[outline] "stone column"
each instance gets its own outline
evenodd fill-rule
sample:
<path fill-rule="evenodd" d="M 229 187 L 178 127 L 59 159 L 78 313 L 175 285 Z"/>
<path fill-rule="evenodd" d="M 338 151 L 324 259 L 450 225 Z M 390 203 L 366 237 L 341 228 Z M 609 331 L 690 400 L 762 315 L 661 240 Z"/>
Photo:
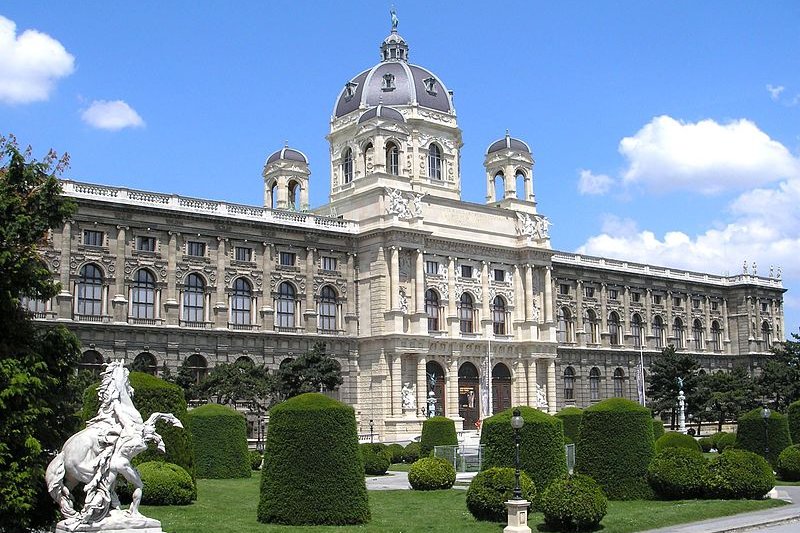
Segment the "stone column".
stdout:
<path fill-rule="evenodd" d="M 533 279 L 532 266 L 528 263 L 525 267 L 525 294 L 524 298 L 525 308 L 525 321 L 530 323 L 533 319 L 533 308 L 535 305 L 535 295 L 533 289 Z"/>
<path fill-rule="evenodd" d="M 553 414 L 557 412 L 556 389 L 556 368 L 554 359 L 549 359 L 547 363 L 547 391 L 548 413 Z"/>
<path fill-rule="evenodd" d="M 513 283 L 515 304 L 513 319 L 516 322 L 525 320 L 525 293 L 522 284 L 522 277 L 520 273 L 518 265 L 513 265 L 512 279 Z"/>
<path fill-rule="evenodd" d="M 262 291 L 262 305 L 260 311 L 262 318 L 262 330 L 267 331 L 273 331 L 275 319 L 273 303 L 271 278 L 274 262 L 274 244 L 263 242 L 263 246 L 262 269 L 264 273 L 264 281 Z"/>
<path fill-rule="evenodd" d="M 356 254 L 351 253 L 347 253 L 347 270 L 346 274 L 347 282 L 346 281 L 347 293 L 346 312 L 345 317 L 346 331 L 348 335 L 357 335 L 357 311 L 356 307 L 357 303 L 356 294 L 356 281 L 355 283 L 356 271 L 355 266 Z"/>
<path fill-rule="evenodd" d="M 543 308 L 545 321 L 548 326 L 549 333 L 548 340 L 555 341 L 554 332 L 553 298 L 553 292 L 551 272 L 551 266 L 545 266 L 545 278 L 544 282 L 545 288 Z"/>
<path fill-rule="evenodd" d="M 391 362 L 391 389 L 390 393 L 391 399 L 391 414 L 394 416 L 400 416 L 402 413 L 402 400 L 401 396 L 402 384 L 402 366 L 401 355 L 394 353 L 390 354 Z"/>
<path fill-rule="evenodd" d="M 306 284 L 305 312 L 303 314 L 305 321 L 305 330 L 309 333 L 316 333 L 317 329 L 316 316 L 317 318 L 314 281 L 316 252 L 316 248 L 306 247 L 306 254 L 305 270 Z"/>
<path fill-rule="evenodd" d="M 416 256 L 415 287 L 415 312 L 419 314 L 425 314 L 425 285 L 424 262 L 424 255 L 421 249 L 416 249 Z"/>
<path fill-rule="evenodd" d="M 125 289 L 125 267 L 126 245 L 126 231 L 128 228 L 124 226 L 117 226 L 117 232 L 115 254 L 116 254 L 115 267 L 115 280 L 114 295 L 111 302 L 112 312 L 112 320 L 116 322 L 127 322 L 128 302 Z"/>
<path fill-rule="evenodd" d="M 724 347 L 723 349 L 726 353 L 730 342 L 729 331 L 728 315 L 727 298 L 722 299 L 723 327 L 723 337 Z"/>
<path fill-rule="evenodd" d="M 220 328 L 226 328 L 228 324 L 228 306 L 225 281 L 226 239 L 219 237 L 217 251 L 217 263 L 216 267 L 217 273 L 216 302 L 214 306 L 214 317 L 215 327 Z"/>
<path fill-rule="evenodd" d="M 444 415 L 451 418 L 459 418 L 458 399 L 458 373 L 460 352 L 455 352 L 449 363 L 445 365 L 446 373 L 446 386 Z M 457 422 L 456 427 L 457 432 L 462 429 Z M 477 397 L 475 401 L 480 401 Z"/>
<path fill-rule="evenodd" d="M 491 333 L 492 318 L 490 310 L 491 301 L 489 291 L 489 266 L 487 262 L 483 260 L 482 264 L 481 277 L 482 297 L 481 314 L 482 312 L 481 322 L 485 322 L 489 328 L 489 331 L 483 332 L 487 335 Z"/>
<path fill-rule="evenodd" d="M 537 361 L 534 357 L 527 360 L 527 399 L 526 404 L 530 406 L 538 407 L 537 404 Z"/>
<path fill-rule="evenodd" d="M 417 413 L 425 413 L 427 408 L 427 382 L 426 367 L 427 361 L 425 355 L 420 355 L 417 360 L 416 379 L 416 391 Z"/>
<path fill-rule="evenodd" d="M 58 318 L 65 319 L 71 319 L 73 316 L 73 296 L 71 292 L 72 288 L 70 276 L 71 248 L 71 222 L 66 220 L 59 235 L 54 233 L 54 243 L 60 248 L 59 278 L 59 282 L 61 286 L 60 291 L 56 298 Z"/>
<path fill-rule="evenodd" d="M 487 171 L 486 176 L 487 191 L 486 196 L 486 202 L 491 203 L 495 202 L 495 194 L 494 175 L 490 172 Z"/>
<path fill-rule="evenodd" d="M 448 315 L 447 319 L 451 336 L 455 336 L 458 330 L 457 299 L 455 289 L 455 257 L 448 257 Z"/>
<path fill-rule="evenodd" d="M 608 334 L 608 317 L 607 294 L 607 286 L 606 282 L 601 284 L 600 301 L 601 306 L 600 313 L 600 319 L 601 324 L 600 325 L 601 330 L 600 334 L 600 338 L 597 339 L 600 344 L 606 344 L 603 340 L 603 333 Z M 606 340 L 609 338 L 605 336 Z"/>
<path fill-rule="evenodd" d="M 389 269 L 390 273 L 390 289 L 391 311 L 400 311 L 399 298 L 399 248 L 393 245 L 390 250 L 390 265 Z"/>
<path fill-rule="evenodd" d="M 164 301 L 165 319 L 166 324 L 171 325 L 178 325 L 180 320 L 180 307 L 178 299 L 176 267 L 177 259 L 177 239 L 178 233 L 169 231 L 169 240 L 167 252 L 168 258 L 168 266 L 167 289 L 166 300 Z"/>
<path fill-rule="evenodd" d="M 576 285 L 576 312 L 575 323 L 576 325 L 574 333 L 575 337 L 575 342 L 582 346 L 586 345 L 583 320 L 584 309 L 583 304 L 583 281 L 578 278 Z"/>

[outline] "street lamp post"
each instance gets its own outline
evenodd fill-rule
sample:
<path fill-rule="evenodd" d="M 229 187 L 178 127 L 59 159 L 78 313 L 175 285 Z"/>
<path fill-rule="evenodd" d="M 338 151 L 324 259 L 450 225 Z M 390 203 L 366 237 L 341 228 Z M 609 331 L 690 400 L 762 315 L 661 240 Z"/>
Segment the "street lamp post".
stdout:
<path fill-rule="evenodd" d="M 373 432 L 374 428 L 373 419 L 370 419 L 369 421 L 370 435 L 370 443 L 373 443 Z"/>
<path fill-rule="evenodd" d="M 770 409 L 764 406 L 761 413 L 764 424 L 764 438 L 765 458 L 769 456 L 769 440 L 768 428 L 769 430 L 768 422 L 771 415 Z"/>
<path fill-rule="evenodd" d="M 513 498 L 517 500 L 521 500 L 522 496 L 520 484 L 520 431 L 524 424 L 524 420 L 520 412 L 519 408 L 515 408 L 511 420 L 511 425 L 515 433 L 515 486 L 513 494 Z"/>

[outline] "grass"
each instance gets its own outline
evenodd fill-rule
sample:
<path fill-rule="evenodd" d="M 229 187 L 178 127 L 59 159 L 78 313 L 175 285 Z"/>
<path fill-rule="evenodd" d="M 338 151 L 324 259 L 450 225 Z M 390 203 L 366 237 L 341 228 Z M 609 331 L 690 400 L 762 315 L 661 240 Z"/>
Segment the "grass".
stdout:
<path fill-rule="evenodd" d="M 403 471 L 407 472 L 410 470 L 411 464 L 401 463 L 395 463 L 397 464 L 393 464 L 389 467 L 389 471 Z"/>
<path fill-rule="evenodd" d="M 501 533 L 504 525 L 476 521 L 465 508 L 465 490 L 422 492 L 408 490 L 398 491 L 369 491 L 372 521 L 362 526 L 284 526 L 261 524 L 256 521 L 260 476 L 256 473 L 250 479 L 220 480 L 198 480 L 198 501 L 192 505 L 164 507 L 141 506 L 144 515 L 161 520 L 163 529 L 171 533 L 197 533 L 211 531 L 218 533 L 285 533 L 410 532 L 448 533 L 452 532 Z M 608 513 L 602 523 L 602 533 L 626 533 L 774 507 L 785 503 L 771 500 L 757 501 L 742 500 L 730 501 L 708 500 L 666 502 L 654 501 L 610 502 Z M 541 513 L 530 513 L 529 522 L 533 530 L 543 530 L 543 519 Z"/>

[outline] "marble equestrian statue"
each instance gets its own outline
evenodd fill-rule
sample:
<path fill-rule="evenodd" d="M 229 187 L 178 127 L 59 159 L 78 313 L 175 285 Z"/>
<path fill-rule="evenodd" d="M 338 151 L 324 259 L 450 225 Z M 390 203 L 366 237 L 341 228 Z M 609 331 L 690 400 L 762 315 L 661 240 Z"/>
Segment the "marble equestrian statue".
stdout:
<path fill-rule="evenodd" d="M 142 516 L 137 509 L 141 501 L 143 484 L 138 472 L 130 461 L 147 448 L 149 443 L 153 443 L 164 453 L 164 443 L 154 424 L 160 419 L 179 427 L 184 427 L 172 413 L 154 413 L 145 421 L 132 402 L 134 392 L 128 380 L 129 371 L 123 366 L 123 360 L 106 364 L 98 391 L 99 408 L 96 416 L 87 422 L 87 427 L 70 437 L 48 467 L 45 477 L 48 492 L 58 505 L 65 519 L 58 523 L 56 532 L 97 531 L 135 531 L 150 533 L 161 531 L 159 522 Z M 115 488 L 120 475 L 134 486 L 131 505 L 122 512 Z M 84 484 L 85 502 L 81 509 L 76 509 L 71 491 L 80 484 Z"/>

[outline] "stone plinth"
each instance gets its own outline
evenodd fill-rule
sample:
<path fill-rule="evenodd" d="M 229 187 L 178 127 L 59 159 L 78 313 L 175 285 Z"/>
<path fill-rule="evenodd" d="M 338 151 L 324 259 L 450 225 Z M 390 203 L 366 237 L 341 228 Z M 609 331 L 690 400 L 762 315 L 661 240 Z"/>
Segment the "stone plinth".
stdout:
<path fill-rule="evenodd" d="M 116 509 L 111 511 L 107 517 L 100 521 L 87 524 L 70 525 L 67 520 L 63 520 L 58 523 L 56 527 L 56 533 L 164 533 L 161 527 L 160 521 L 140 515 L 136 516 L 129 516 L 126 511 Z"/>
<path fill-rule="evenodd" d="M 530 503 L 529 501 L 521 499 L 517 500 L 512 498 L 512 500 L 506 501 L 505 504 L 508 510 L 508 525 L 503 529 L 504 533 L 531 533 L 531 529 L 527 526 L 528 518 L 528 511 Z"/>

